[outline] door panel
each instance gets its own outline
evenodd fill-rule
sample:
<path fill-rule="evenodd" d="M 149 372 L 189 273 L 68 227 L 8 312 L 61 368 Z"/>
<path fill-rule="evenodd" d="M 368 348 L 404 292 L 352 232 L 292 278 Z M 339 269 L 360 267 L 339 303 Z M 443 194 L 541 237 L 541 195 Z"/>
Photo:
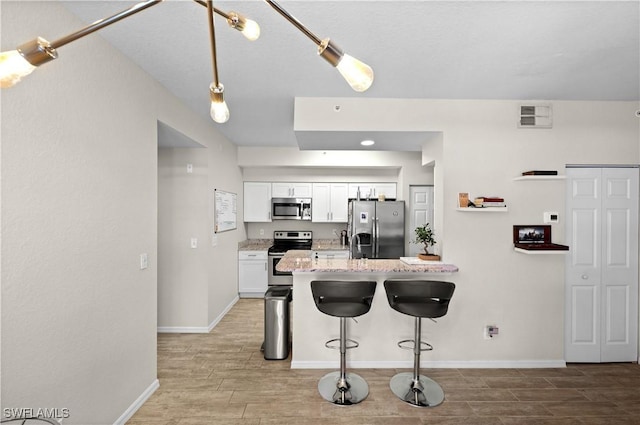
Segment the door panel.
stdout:
<path fill-rule="evenodd" d="M 593 285 L 585 285 L 581 286 L 575 285 L 572 289 L 572 303 L 575 307 L 573 311 L 571 338 L 572 343 L 577 344 L 596 344 L 597 332 L 596 333 L 598 317 L 596 306 L 596 301 L 597 297 L 596 292 L 596 287 Z"/>
<path fill-rule="evenodd" d="M 572 212 L 572 220 L 571 224 L 573 228 L 580 229 L 580 232 L 573 232 L 573 237 L 570 239 L 572 243 L 571 248 L 573 254 L 571 258 L 573 267 L 582 267 L 595 268 L 597 259 L 598 247 L 598 239 L 596 234 L 597 224 L 597 216 L 598 214 L 596 209 L 579 209 Z"/>
<path fill-rule="evenodd" d="M 628 230 L 629 232 L 630 224 L 629 210 L 616 210 L 608 209 L 606 213 L 606 227 L 607 231 L 606 246 L 606 255 L 605 259 L 607 267 L 629 267 L 629 258 L 630 244 Z"/>
<path fill-rule="evenodd" d="M 629 344 L 629 323 L 628 319 L 629 315 L 628 303 L 629 299 L 629 285 L 608 285 L 606 289 L 606 299 L 607 307 L 605 310 L 607 313 L 605 320 L 606 325 L 604 335 L 606 344 Z"/>

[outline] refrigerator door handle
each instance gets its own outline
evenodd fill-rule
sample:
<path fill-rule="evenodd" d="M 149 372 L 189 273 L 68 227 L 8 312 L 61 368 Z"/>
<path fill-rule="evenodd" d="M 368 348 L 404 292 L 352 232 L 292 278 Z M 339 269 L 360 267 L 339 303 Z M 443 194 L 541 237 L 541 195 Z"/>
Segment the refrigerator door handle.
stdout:
<path fill-rule="evenodd" d="M 376 217 L 374 220 L 374 226 L 373 230 L 374 234 L 374 247 L 373 256 L 374 258 L 378 258 L 379 254 L 379 219 Z"/>

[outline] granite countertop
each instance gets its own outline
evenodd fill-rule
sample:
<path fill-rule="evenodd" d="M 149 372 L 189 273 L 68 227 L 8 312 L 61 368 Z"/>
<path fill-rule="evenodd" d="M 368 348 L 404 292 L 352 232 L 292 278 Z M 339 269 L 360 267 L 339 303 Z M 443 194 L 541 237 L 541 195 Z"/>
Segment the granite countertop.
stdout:
<path fill-rule="evenodd" d="M 238 243 L 238 251 L 267 251 L 273 244 L 273 239 L 248 239 Z"/>
<path fill-rule="evenodd" d="M 340 239 L 334 238 L 332 239 L 314 239 L 312 245 L 312 250 L 319 250 L 317 251 L 326 250 L 334 250 L 338 251 L 341 250 L 348 251 L 349 247 L 348 245 L 340 245 Z"/>
<path fill-rule="evenodd" d="M 309 251 L 301 250 L 289 250 L 276 266 L 277 270 L 281 271 L 304 272 L 360 272 L 409 273 L 450 273 L 458 271 L 458 267 L 452 264 L 448 264 L 437 262 L 421 265 L 408 265 L 398 259 L 312 259 L 309 254 Z"/>

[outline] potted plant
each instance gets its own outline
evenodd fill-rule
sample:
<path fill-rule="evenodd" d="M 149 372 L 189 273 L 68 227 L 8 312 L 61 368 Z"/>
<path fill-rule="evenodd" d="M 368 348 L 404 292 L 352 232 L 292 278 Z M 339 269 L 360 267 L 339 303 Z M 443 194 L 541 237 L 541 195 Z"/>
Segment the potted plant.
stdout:
<path fill-rule="evenodd" d="M 416 227 L 415 230 L 416 237 L 413 243 L 424 245 L 424 253 L 419 253 L 418 257 L 423 260 L 439 261 L 441 256 L 429 253 L 429 248 L 437 243 L 434 237 L 433 231 L 428 222 L 425 225 Z"/>

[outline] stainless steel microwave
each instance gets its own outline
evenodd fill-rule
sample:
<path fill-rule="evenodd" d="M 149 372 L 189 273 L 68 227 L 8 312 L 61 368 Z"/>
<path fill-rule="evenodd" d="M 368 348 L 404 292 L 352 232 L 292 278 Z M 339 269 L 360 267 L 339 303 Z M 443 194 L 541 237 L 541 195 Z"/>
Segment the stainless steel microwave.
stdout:
<path fill-rule="evenodd" d="M 311 198 L 272 198 L 271 214 L 272 219 L 295 220 L 311 220 Z"/>

